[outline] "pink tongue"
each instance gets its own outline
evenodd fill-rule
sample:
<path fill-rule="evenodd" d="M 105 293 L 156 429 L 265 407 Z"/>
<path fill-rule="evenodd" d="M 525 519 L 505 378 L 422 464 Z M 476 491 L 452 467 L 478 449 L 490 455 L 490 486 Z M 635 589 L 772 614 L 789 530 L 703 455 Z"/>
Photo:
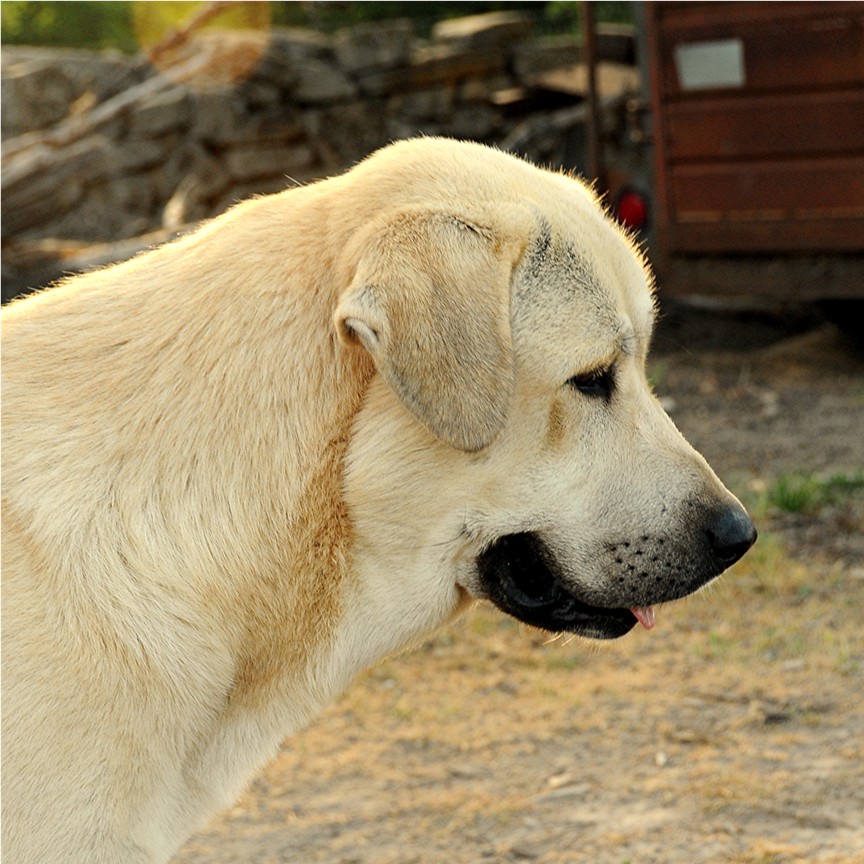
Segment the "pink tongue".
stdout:
<path fill-rule="evenodd" d="M 644 607 L 635 607 L 630 610 L 642 626 L 647 630 L 649 630 L 655 626 L 656 620 L 655 610 L 653 606 L 648 606 Z"/>

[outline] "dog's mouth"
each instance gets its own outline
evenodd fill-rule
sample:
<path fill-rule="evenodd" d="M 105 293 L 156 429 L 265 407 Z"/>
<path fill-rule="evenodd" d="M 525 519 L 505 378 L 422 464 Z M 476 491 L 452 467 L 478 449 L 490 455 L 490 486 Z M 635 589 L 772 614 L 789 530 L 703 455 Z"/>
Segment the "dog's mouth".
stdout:
<path fill-rule="evenodd" d="M 639 622 L 646 628 L 654 627 L 654 609 L 650 606 L 636 606 L 632 608 L 605 608 L 586 603 L 564 586 L 555 573 L 550 553 L 543 542 L 533 533 L 520 533 L 503 536 L 490 545 L 477 559 L 477 569 L 484 596 L 506 613 L 530 625 L 553 632 L 573 632 L 586 637 L 598 639 L 612 639 L 625 635 Z"/>

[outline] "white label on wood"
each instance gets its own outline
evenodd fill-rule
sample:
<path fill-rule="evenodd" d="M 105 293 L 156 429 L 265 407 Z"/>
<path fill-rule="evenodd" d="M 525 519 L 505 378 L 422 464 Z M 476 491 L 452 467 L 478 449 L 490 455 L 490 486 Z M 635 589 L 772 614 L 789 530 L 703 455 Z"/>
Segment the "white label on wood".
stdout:
<path fill-rule="evenodd" d="M 680 44 L 675 46 L 675 61 L 681 90 L 694 90 L 735 87 L 742 87 L 745 82 L 744 49 L 741 38 Z"/>

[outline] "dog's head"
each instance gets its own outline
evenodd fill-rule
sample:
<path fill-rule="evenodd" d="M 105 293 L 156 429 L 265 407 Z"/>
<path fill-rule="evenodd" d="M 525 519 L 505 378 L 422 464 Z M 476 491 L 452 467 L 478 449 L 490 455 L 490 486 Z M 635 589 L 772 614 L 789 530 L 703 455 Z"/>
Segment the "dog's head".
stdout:
<path fill-rule="evenodd" d="M 602 212 L 591 192 L 575 179 L 545 171 L 479 146 L 437 140 L 396 146 L 371 162 L 394 189 L 408 188 L 357 234 L 352 280 L 336 309 L 335 324 L 344 343 L 363 346 L 378 369 L 355 423 L 346 470 L 346 498 L 355 524 L 358 570 L 368 586 L 416 629 L 447 616 L 463 593 L 490 600 L 510 615 L 542 628 L 600 638 L 620 637 L 638 622 L 653 625 L 653 604 L 681 598 L 712 580 L 743 555 L 756 538 L 745 510 L 680 434 L 653 395 L 646 379 L 646 358 L 655 317 L 651 275 L 636 248 Z"/>

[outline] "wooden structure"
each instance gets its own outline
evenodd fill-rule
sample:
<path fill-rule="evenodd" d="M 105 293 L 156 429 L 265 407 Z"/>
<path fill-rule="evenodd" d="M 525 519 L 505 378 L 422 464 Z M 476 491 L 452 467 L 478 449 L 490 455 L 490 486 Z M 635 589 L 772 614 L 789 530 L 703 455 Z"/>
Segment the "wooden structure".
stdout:
<path fill-rule="evenodd" d="M 864 2 L 661 2 L 644 4 L 644 31 L 654 145 L 654 212 L 652 249 L 662 288 L 674 292 L 781 294 L 793 298 L 864 297 Z"/>

